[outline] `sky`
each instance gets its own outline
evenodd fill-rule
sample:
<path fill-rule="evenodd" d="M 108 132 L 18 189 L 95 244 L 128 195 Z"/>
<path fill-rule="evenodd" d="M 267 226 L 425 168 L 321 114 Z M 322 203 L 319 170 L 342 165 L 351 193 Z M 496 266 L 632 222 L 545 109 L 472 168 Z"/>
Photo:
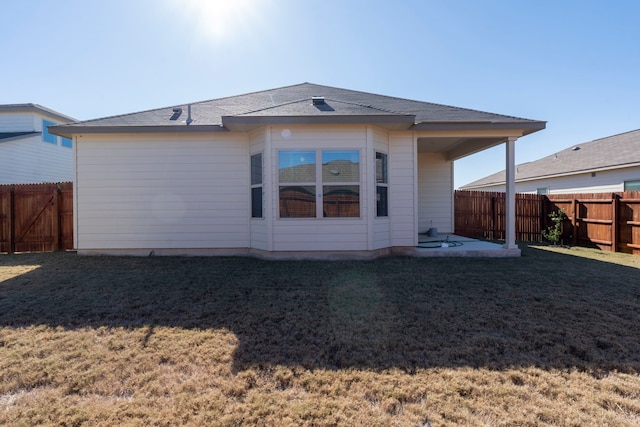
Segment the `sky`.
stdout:
<path fill-rule="evenodd" d="M 81 120 L 85 120 L 224 97 L 307 82 L 546 121 L 548 128 L 517 140 L 516 163 L 530 162 L 577 144 L 640 128 L 640 0 L 529 0 L 322 0 L 2 0 L 0 7 L 0 104 L 36 103 Z M 504 144 L 455 162 L 455 188 L 504 169 Z"/>

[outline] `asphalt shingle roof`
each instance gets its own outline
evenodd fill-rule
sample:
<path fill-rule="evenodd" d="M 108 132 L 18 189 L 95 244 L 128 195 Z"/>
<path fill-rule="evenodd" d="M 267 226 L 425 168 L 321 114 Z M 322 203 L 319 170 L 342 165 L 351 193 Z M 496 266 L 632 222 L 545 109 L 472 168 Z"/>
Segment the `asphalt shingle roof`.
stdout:
<path fill-rule="evenodd" d="M 532 120 L 456 107 L 411 100 L 308 83 L 301 84 L 206 101 L 191 103 L 192 125 L 223 126 L 223 117 L 309 117 L 333 115 L 338 116 L 361 116 L 392 115 L 410 117 L 415 116 L 415 123 L 431 122 L 528 123 L 540 123 Z M 133 126 L 175 126 L 184 125 L 187 117 L 187 105 L 181 105 L 182 111 L 178 116 L 173 112 L 174 106 L 146 111 L 73 123 L 70 127 Z M 325 97 L 328 108 L 320 108 L 311 103 L 311 97 Z"/>
<path fill-rule="evenodd" d="M 556 153 L 532 162 L 517 165 L 516 182 L 525 180 L 549 177 L 560 175 L 580 173 L 598 170 L 616 168 L 640 164 L 640 129 L 575 145 Z M 462 186 L 463 189 L 483 186 L 504 184 L 506 180 L 505 170 L 496 173 Z"/>

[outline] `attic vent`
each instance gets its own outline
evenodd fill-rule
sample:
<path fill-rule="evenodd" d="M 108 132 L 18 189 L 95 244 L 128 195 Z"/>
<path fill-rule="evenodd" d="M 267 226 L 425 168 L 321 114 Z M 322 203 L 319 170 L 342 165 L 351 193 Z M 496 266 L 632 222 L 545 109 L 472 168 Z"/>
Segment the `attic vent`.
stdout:
<path fill-rule="evenodd" d="M 314 96 L 313 98 L 312 96 L 312 101 L 313 105 L 324 105 L 325 103 L 325 98 L 321 96 Z"/>
<path fill-rule="evenodd" d="M 572 151 L 576 151 L 580 150 L 580 147 L 578 146 L 574 146 L 572 149 Z"/>

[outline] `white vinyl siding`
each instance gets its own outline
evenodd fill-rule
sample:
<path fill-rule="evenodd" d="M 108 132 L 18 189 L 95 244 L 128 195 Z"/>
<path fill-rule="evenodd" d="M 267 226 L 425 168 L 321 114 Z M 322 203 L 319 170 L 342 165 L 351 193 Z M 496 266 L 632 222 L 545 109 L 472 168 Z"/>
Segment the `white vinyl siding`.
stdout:
<path fill-rule="evenodd" d="M 390 134 L 389 147 L 389 215 L 391 231 L 391 246 L 415 246 L 417 242 L 415 198 L 416 194 L 414 170 L 415 158 L 415 149 L 413 135 L 409 133 L 394 132 Z"/>
<path fill-rule="evenodd" d="M 72 165 L 72 150 L 51 144 L 43 143 L 39 134 L 35 136 L 0 142 L 0 184 L 44 183 L 49 182 L 64 182 L 73 180 Z"/>
<path fill-rule="evenodd" d="M 445 159 L 441 154 L 431 153 L 418 153 L 418 232 L 425 232 L 431 227 L 437 228 L 439 233 L 453 233 L 453 194 L 452 190 L 453 174 L 453 163 Z"/>
<path fill-rule="evenodd" d="M 0 114 L 0 132 L 30 132 L 35 131 L 39 132 L 42 130 L 41 117 L 35 113 L 27 112 L 18 112 L 2 111 Z"/>
<path fill-rule="evenodd" d="M 211 248 L 245 248 L 249 246 L 249 161 L 248 138 L 244 135 L 211 135 L 165 136 L 161 135 L 91 136 L 80 137 L 76 144 L 77 156 L 77 248 L 81 250 L 100 249 Z"/>
<path fill-rule="evenodd" d="M 369 160 L 365 154 L 367 137 L 366 126 L 301 126 L 281 127 L 272 127 L 271 138 L 271 180 L 274 189 L 271 193 L 271 200 L 273 224 L 273 250 L 280 251 L 368 250 L 368 200 L 366 187 L 371 182 L 366 173 Z M 360 154 L 360 217 L 334 218 L 279 218 L 278 211 L 279 206 L 278 177 L 278 152 L 282 150 L 359 150 Z"/>
<path fill-rule="evenodd" d="M 544 179 L 540 179 L 516 183 L 516 192 L 521 193 L 528 193 L 535 194 L 539 188 L 548 188 L 548 194 L 596 193 L 609 192 L 619 192 L 624 191 L 624 181 L 635 180 L 640 179 L 640 166 L 600 171 L 595 172 L 595 176 L 592 176 L 592 172 L 553 178 Z M 478 191 L 490 191 L 505 192 L 505 185 L 498 185 L 478 189 Z"/>

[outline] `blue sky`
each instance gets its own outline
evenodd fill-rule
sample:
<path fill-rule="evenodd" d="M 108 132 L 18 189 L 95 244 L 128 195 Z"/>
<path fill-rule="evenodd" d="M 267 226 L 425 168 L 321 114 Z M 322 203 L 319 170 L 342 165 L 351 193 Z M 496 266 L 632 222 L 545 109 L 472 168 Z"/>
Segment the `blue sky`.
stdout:
<path fill-rule="evenodd" d="M 411 1 L 339 0 L 308 1 L 300 0 L 91 0 L 5 0 L 0 9 L 0 50 L 3 54 L 0 84 L 0 104 L 34 102 L 83 120 L 215 98 L 305 82 L 309 82 L 547 121 L 547 129 L 519 140 L 516 146 L 516 163 L 531 161 L 578 143 L 640 128 L 640 2 L 633 0 L 592 1 L 422 0 Z M 456 162 L 455 185 L 459 186 L 505 168 L 503 145 Z"/>

